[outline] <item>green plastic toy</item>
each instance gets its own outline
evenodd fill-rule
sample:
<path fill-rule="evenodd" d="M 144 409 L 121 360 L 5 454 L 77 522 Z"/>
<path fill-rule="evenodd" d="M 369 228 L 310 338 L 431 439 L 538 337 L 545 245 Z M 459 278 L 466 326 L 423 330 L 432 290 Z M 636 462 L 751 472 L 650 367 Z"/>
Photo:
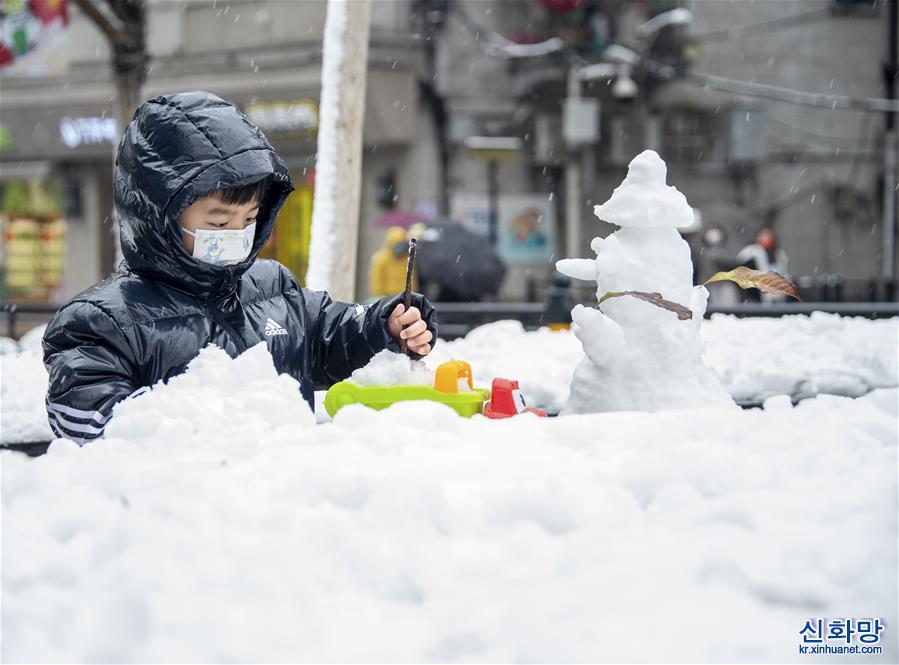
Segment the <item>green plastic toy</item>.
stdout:
<path fill-rule="evenodd" d="M 350 404 L 361 404 L 378 411 L 400 401 L 423 400 L 435 401 L 448 405 L 463 417 L 471 417 L 482 412 L 485 401 L 490 399 L 490 390 L 473 388 L 471 369 L 468 363 L 461 361 L 451 361 L 440 365 L 437 369 L 434 388 L 422 385 L 388 386 L 363 386 L 347 381 L 340 382 L 332 386 L 326 393 L 324 404 L 327 413 L 332 417 L 343 407 Z"/>

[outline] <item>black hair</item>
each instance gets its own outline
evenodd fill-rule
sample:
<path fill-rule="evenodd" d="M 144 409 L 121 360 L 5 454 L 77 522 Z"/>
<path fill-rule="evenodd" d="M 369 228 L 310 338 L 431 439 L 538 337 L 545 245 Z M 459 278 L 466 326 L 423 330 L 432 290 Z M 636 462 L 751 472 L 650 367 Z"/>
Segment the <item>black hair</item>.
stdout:
<path fill-rule="evenodd" d="M 266 178 L 253 183 L 240 186 L 216 190 L 212 195 L 224 203 L 232 205 L 243 205 L 254 201 L 259 204 L 262 204 L 268 189 L 268 179 Z"/>

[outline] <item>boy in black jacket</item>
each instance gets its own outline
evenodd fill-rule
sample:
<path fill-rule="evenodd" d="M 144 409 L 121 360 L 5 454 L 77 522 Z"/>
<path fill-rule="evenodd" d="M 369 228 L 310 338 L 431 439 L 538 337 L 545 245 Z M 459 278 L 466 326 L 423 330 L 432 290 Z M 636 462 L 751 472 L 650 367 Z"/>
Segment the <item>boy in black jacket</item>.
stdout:
<path fill-rule="evenodd" d="M 51 321 L 43 338 L 44 363 L 50 375 L 46 404 L 50 423 L 57 435 L 83 443 L 101 436 L 116 403 L 178 373 L 208 344 L 215 344 L 234 356 L 265 340 L 278 370 L 299 380 L 303 397 L 312 405 L 314 387 L 342 380 L 385 347 L 398 351 L 401 335 L 414 355 L 427 355 L 437 334 L 434 307 L 418 293 L 414 298 L 419 306 L 404 311 L 400 295 L 366 306 L 333 302 L 327 294 L 300 288 L 289 271 L 276 262 L 255 259 L 272 232 L 276 215 L 293 187 L 288 171 L 265 137 L 231 104 L 209 93 L 193 92 L 155 98 L 139 107 L 120 142 L 115 173 L 115 201 L 125 261 L 114 275 L 71 300 Z"/>

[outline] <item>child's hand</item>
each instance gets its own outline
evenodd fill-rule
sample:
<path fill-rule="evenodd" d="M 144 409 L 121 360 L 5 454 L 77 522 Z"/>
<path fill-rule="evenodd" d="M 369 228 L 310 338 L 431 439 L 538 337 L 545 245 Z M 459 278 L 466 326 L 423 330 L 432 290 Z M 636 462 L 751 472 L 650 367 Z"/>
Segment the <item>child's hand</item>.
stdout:
<path fill-rule="evenodd" d="M 398 340 L 405 340 L 408 349 L 421 356 L 427 355 L 431 350 L 430 342 L 433 337 L 419 311 L 415 306 L 406 311 L 404 305 L 400 302 L 390 315 L 387 323 L 388 331 L 391 337 Z"/>

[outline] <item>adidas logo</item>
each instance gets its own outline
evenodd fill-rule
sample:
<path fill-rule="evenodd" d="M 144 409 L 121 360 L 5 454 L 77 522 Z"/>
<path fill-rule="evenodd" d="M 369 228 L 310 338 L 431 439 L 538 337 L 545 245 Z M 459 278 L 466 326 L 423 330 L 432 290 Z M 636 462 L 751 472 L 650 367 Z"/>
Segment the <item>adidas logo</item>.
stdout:
<path fill-rule="evenodd" d="M 284 335 L 288 335 L 287 329 L 285 329 L 271 318 L 268 318 L 266 324 L 264 332 L 266 336 Z"/>

